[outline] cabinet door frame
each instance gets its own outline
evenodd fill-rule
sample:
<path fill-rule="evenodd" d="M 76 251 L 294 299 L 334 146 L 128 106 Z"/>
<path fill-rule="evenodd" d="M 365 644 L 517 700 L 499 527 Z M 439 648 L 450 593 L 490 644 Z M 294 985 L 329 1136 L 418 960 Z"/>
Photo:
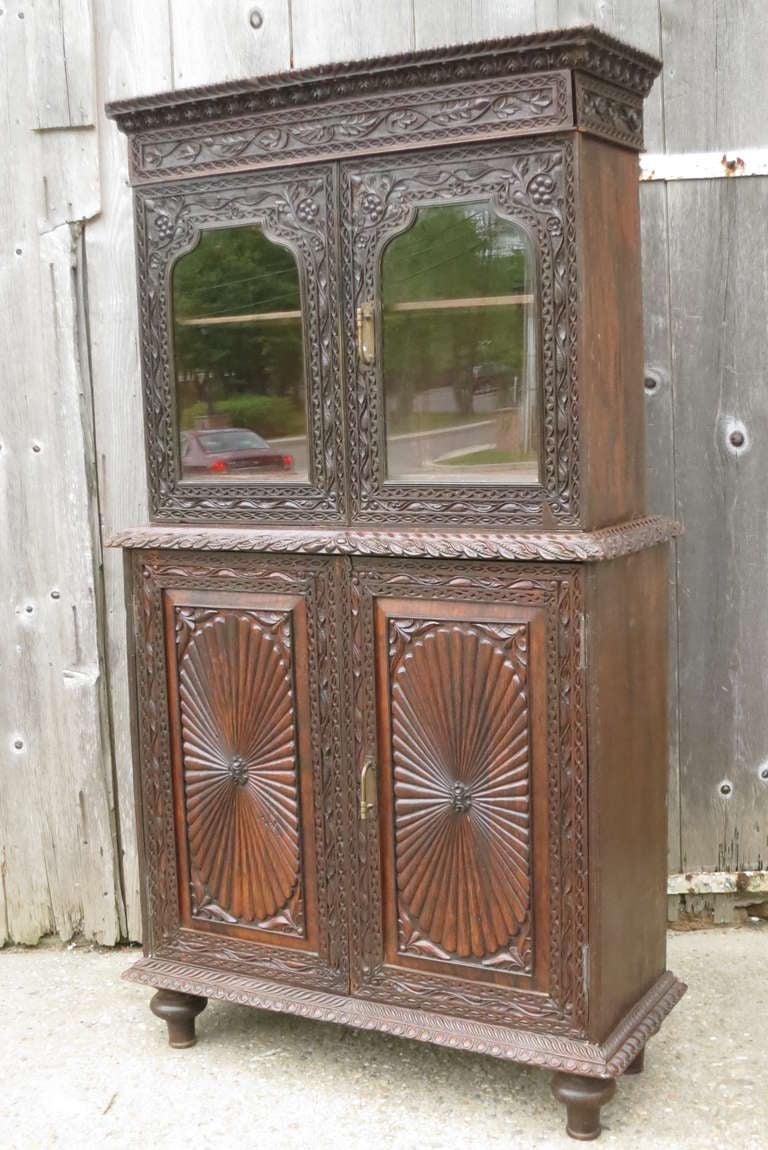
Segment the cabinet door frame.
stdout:
<path fill-rule="evenodd" d="M 345 830 L 348 820 L 348 796 L 343 775 L 339 657 L 340 639 L 335 591 L 337 559 L 145 551 L 133 553 L 130 563 L 134 620 L 138 734 L 137 803 L 142 842 L 145 952 L 154 957 L 215 968 L 224 979 L 244 976 L 298 984 L 319 990 L 346 993 L 349 986 Z M 215 603 L 218 596 L 225 605 L 254 600 L 284 605 L 300 597 L 306 605 L 306 652 L 306 667 L 300 669 L 308 685 L 306 731 L 299 732 L 300 750 L 310 755 L 316 885 L 313 937 L 301 944 L 255 931 L 223 931 L 191 923 L 182 887 L 186 863 L 178 843 L 183 803 L 178 784 L 180 734 L 174 696 L 175 653 L 168 657 L 168 620 L 174 599 Z"/>
<path fill-rule="evenodd" d="M 467 527 L 576 526 L 579 521 L 579 478 L 575 165 L 572 140 L 557 136 L 547 139 L 471 145 L 399 156 L 394 167 L 391 156 L 341 162 L 341 228 L 344 306 L 346 397 L 350 459 L 350 513 L 352 525 L 401 524 Z M 377 323 L 375 363 L 361 363 L 356 338 L 356 309 L 371 299 L 380 315 L 382 252 L 389 241 L 411 227 L 419 207 L 469 203 L 486 199 L 500 215 L 525 229 L 536 253 L 535 292 L 538 304 L 539 392 L 539 483 L 528 485 L 414 483 L 387 481 L 384 401 L 381 374 L 381 322 Z"/>
<path fill-rule="evenodd" d="M 548 911 L 546 948 L 548 953 L 547 992 L 532 989 L 530 977 L 509 978 L 507 987 L 454 977 L 386 964 L 383 900 L 394 880 L 381 874 L 381 859 L 391 857 L 391 848 L 383 852 L 379 819 L 359 820 L 354 880 L 357 887 L 351 930 L 352 995 L 359 998 L 389 1002 L 419 1010 L 524 1028 L 544 1027 L 552 1033 L 583 1034 L 587 1016 L 584 969 L 587 940 L 587 816 L 584 688 L 581 661 L 581 577 L 574 566 L 460 563 L 354 559 L 351 579 L 352 647 L 351 688 L 353 692 L 354 737 L 352 751 L 355 784 L 358 788 L 364 760 L 379 743 L 377 696 L 381 683 L 375 672 L 375 601 L 379 598 L 420 601 L 437 599 L 478 605 L 480 615 L 489 615 L 483 605 L 514 604 L 543 611 L 546 621 L 546 755 Z"/>
<path fill-rule="evenodd" d="M 344 442 L 340 368 L 337 263 L 337 171 L 333 164 L 317 164 L 307 167 L 217 176 L 159 184 L 135 190 L 135 212 L 141 353 L 148 483 L 152 519 L 163 522 L 204 521 L 215 523 L 253 519 L 261 523 L 342 523 L 344 519 Z M 309 474 L 307 482 L 284 483 L 210 482 L 181 479 L 173 340 L 172 275 L 175 262 L 195 247 L 202 231 L 259 225 L 267 238 L 289 249 L 297 261 L 302 310 Z"/>

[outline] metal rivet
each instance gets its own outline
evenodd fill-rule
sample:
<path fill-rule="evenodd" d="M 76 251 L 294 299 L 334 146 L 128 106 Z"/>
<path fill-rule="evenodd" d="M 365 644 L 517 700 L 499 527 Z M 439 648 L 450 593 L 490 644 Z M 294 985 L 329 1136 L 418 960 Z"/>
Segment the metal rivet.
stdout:
<path fill-rule="evenodd" d="M 258 30 L 262 27 L 264 18 L 262 12 L 257 8 L 253 8 L 249 14 L 249 23 L 254 30 Z"/>
<path fill-rule="evenodd" d="M 733 789 L 732 784 L 728 781 L 723 781 L 719 787 L 720 794 L 726 797 L 731 795 Z"/>
<path fill-rule="evenodd" d="M 745 436 L 742 430 L 734 429 L 729 436 L 729 440 L 732 446 L 736 448 L 739 448 L 743 446 L 745 442 Z"/>
<path fill-rule="evenodd" d="M 16 750 L 22 750 L 24 746 L 24 742 L 20 739 L 16 739 L 13 745 Z"/>
<path fill-rule="evenodd" d="M 28 604 L 25 608 L 26 613 L 30 614 L 34 612 L 34 606 L 30 604 Z"/>
<path fill-rule="evenodd" d="M 768 781 L 768 764 L 761 769 L 760 774 L 760 778 L 763 780 Z"/>
<path fill-rule="evenodd" d="M 53 589 L 50 594 L 52 599 L 58 600 L 60 597 L 60 591 Z"/>
<path fill-rule="evenodd" d="M 656 390 L 659 382 L 658 378 L 652 375 L 647 375 L 644 380 L 645 391 L 652 392 Z"/>
<path fill-rule="evenodd" d="M 21 10 L 17 15 L 20 20 L 23 20 L 25 17 L 25 13 Z"/>
<path fill-rule="evenodd" d="M 33 444 L 32 448 L 33 452 L 38 453 L 42 450 L 39 444 Z"/>

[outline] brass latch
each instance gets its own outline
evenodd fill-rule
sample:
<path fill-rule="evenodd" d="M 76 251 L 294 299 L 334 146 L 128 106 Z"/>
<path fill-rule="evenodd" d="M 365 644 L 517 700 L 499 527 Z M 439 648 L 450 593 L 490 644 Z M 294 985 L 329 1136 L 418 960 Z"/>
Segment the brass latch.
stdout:
<path fill-rule="evenodd" d="M 366 821 L 376 812 L 377 789 L 376 782 L 376 772 L 374 760 L 369 757 L 365 761 L 362 768 L 360 779 L 360 821 Z"/>
<path fill-rule="evenodd" d="M 375 310 L 373 302 L 367 302 L 360 305 L 356 310 L 358 356 L 361 363 L 371 366 L 375 361 Z"/>

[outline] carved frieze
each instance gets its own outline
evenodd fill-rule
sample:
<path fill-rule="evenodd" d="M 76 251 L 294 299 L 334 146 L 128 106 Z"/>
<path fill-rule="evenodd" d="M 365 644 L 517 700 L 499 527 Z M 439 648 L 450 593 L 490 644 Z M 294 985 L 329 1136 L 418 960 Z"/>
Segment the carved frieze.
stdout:
<path fill-rule="evenodd" d="M 571 84 L 565 71 L 538 75 L 479 81 L 427 91 L 406 92 L 349 100 L 342 108 L 334 104 L 268 111 L 200 126 L 181 125 L 144 132 L 131 142 L 132 177 L 136 183 L 245 168 L 254 169 L 432 144 L 565 129 L 572 125 Z"/>
<path fill-rule="evenodd" d="M 590 76 L 577 74 L 574 79 L 576 108 L 579 126 L 584 130 L 639 150 L 643 148 L 643 102 L 642 97 Z"/>

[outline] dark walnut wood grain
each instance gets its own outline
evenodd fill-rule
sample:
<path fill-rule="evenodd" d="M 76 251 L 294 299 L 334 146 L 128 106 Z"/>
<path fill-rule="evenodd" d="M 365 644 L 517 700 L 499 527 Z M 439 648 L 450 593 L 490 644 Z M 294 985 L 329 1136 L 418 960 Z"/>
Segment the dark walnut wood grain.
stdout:
<path fill-rule="evenodd" d="M 280 610 L 278 600 L 266 601 L 261 610 L 173 605 L 181 728 L 181 771 L 190 873 L 190 918 L 305 935 L 300 816 L 300 782 L 293 675 L 293 615 L 301 600 Z"/>
<path fill-rule="evenodd" d="M 531 913 L 531 802 L 528 679 L 528 627 L 524 624 L 439 622 L 390 616 L 388 620 L 398 952 L 447 961 L 455 959 L 480 963 L 486 969 L 530 971 L 532 964 Z"/>
<path fill-rule="evenodd" d="M 636 151 L 642 144 L 642 105 L 658 63 L 588 28 L 227 84 L 113 105 L 110 112 L 129 135 L 136 208 L 141 340 L 151 522 L 122 533 L 131 624 L 138 822 L 141 842 L 145 956 L 126 977 L 160 989 L 151 1003 L 175 1046 L 194 1042 L 194 1019 L 210 997 L 384 1032 L 548 1068 L 574 1139 L 594 1139 L 618 1077 L 642 1069 L 645 1045 L 686 989 L 665 967 L 667 545 L 679 526 L 644 514 L 643 386 Z M 426 208 L 477 203 L 529 246 L 536 307 L 538 481 L 515 487 L 495 471 L 474 484 L 431 469 L 426 483 L 387 474 L 384 380 L 356 309 L 380 310 L 383 252 Z M 170 290 L 174 264 L 210 229 L 254 225 L 293 254 L 299 272 L 307 401 L 307 482 L 181 480 Z M 482 298 L 450 298 L 464 311 Z"/>

